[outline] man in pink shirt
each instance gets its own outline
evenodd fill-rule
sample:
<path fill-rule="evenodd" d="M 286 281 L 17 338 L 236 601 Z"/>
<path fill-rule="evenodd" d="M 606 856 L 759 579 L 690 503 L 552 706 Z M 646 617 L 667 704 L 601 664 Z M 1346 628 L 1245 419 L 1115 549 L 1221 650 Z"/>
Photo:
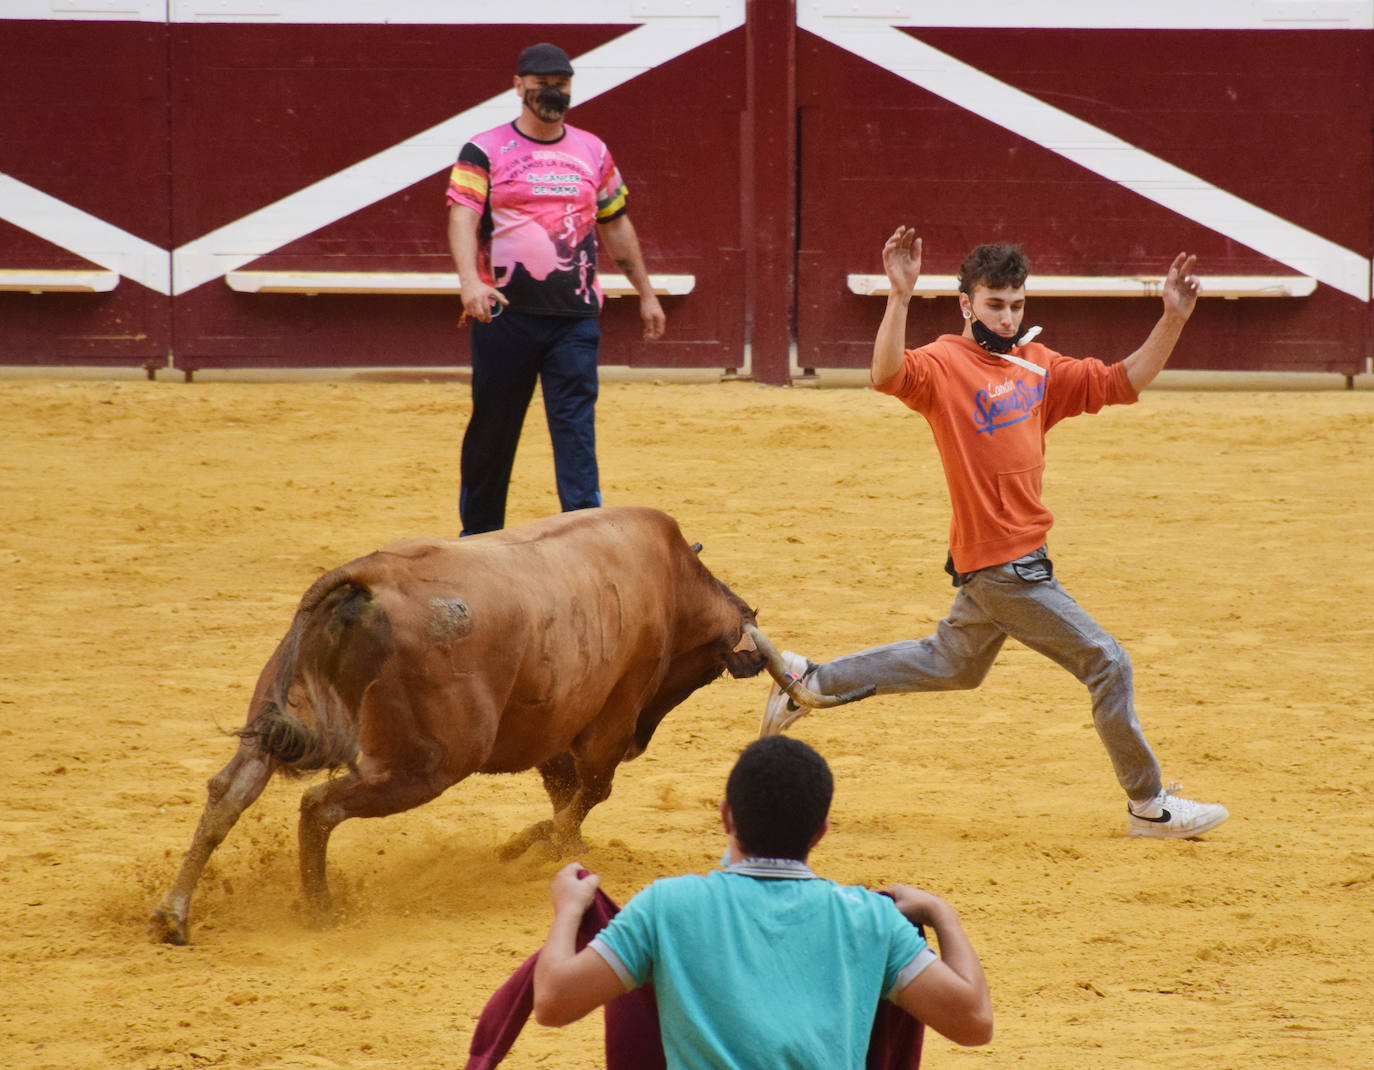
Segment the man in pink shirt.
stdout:
<path fill-rule="evenodd" d="M 459 507 L 464 536 L 503 527 L 509 481 L 524 419 L 537 380 L 541 383 L 561 508 L 566 511 L 601 505 L 593 411 L 598 393 L 599 316 L 603 299 L 597 276 L 598 238 L 638 293 L 644 339 L 661 338 L 666 320 L 646 270 L 635 229 L 629 218 L 627 189 L 606 145 L 598 137 L 563 121 L 571 102 L 573 68 L 566 52 L 551 43 L 538 43 L 520 53 L 513 85 L 522 105 L 517 119 L 474 136 L 461 150 L 447 188 L 449 244 L 461 284 L 465 318 L 471 321 L 472 413 L 463 439 Z"/>
<path fill-rule="evenodd" d="M 952 507 L 947 569 L 957 589 L 954 605 L 933 636 L 884 645 L 819 664 L 785 651 L 789 672 L 816 692 L 843 693 L 872 683 L 879 693 L 966 689 L 980 685 L 1008 635 L 1071 671 L 1090 691 L 1094 723 L 1128 800 L 1128 831 L 1131 835 L 1176 838 L 1197 837 L 1228 817 L 1225 807 L 1181 798 L 1176 784 L 1164 788 L 1158 763 L 1143 736 L 1134 708 L 1131 664 L 1125 650 L 1086 613 L 1055 578 L 1045 541 L 1053 518 L 1041 499 L 1046 433 L 1060 420 L 1115 404 L 1131 404 L 1165 365 L 1196 302 L 1195 257 L 1178 254 L 1163 285 L 1163 315 L 1142 345 L 1117 365 L 1066 357 L 1030 340 L 1037 331 L 1022 329 L 1028 262 L 1018 245 L 980 245 L 965 258 L 959 277 L 962 335 L 945 335 L 918 350 L 905 350 L 906 314 L 921 267 L 921 242 L 912 229 L 899 226 L 883 248 L 884 267 L 892 287 L 876 339 L 870 376 L 875 390 L 895 396 L 928 420 L 941 458 Z M 761 735 L 778 734 L 804 714 L 775 684 L 766 703 Z"/>

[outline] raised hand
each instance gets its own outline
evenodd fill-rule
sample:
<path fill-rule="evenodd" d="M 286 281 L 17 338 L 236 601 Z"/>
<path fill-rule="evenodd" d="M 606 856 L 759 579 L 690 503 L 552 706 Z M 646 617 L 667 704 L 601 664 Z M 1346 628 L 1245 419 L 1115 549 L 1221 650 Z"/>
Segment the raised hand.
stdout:
<path fill-rule="evenodd" d="M 1176 257 L 1170 267 L 1163 286 L 1163 298 L 1166 314 L 1172 313 L 1185 320 L 1191 315 L 1201 288 L 1201 281 L 1193 273 L 1197 256 L 1180 253 Z"/>
<path fill-rule="evenodd" d="M 909 295 L 919 278 L 922 259 L 922 239 L 917 237 L 914 229 L 899 225 L 883 246 L 883 265 L 894 293 Z"/>

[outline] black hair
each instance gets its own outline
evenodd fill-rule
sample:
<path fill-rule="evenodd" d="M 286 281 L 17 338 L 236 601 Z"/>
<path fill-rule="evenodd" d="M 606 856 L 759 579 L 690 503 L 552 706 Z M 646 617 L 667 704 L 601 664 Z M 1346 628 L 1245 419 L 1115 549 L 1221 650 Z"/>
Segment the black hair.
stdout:
<path fill-rule="evenodd" d="M 1029 260 L 1019 245 L 1004 243 L 978 245 L 966 257 L 960 267 L 958 278 L 959 292 L 972 296 L 973 287 L 980 284 L 989 289 L 1017 288 L 1024 285 L 1030 270 Z"/>
<path fill-rule="evenodd" d="M 726 787 L 726 800 L 733 816 L 736 839 L 749 855 L 804 860 L 827 817 L 833 793 L 833 776 L 824 758 L 807 744 L 783 735 L 758 739 L 743 750 L 729 776 Z"/>

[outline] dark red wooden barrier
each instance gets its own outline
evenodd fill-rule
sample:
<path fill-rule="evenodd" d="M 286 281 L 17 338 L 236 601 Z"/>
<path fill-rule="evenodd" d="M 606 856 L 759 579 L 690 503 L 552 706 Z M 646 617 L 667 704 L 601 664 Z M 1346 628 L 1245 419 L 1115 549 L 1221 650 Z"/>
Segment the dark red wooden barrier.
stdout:
<path fill-rule="evenodd" d="M 1289 275 L 1301 273 L 1074 164 L 1034 141 L 955 105 L 815 35 L 803 32 L 799 52 L 801 215 L 798 285 L 800 364 L 818 368 L 867 366 L 883 301 L 847 291 L 848 272 L 881 272 L 880 246 L 896 222 L 912 224 L 924 235 L 926 273 L 953 274 L 970 247 L 989 240 L 1022 242 L 1036 274 L 1086 276 L 1161 274 L 1180 249 L 1198 253 L 1200 273 L 1221 275 Z M 1322 237 L 1368 256 L 1374 217 L 1374 177 L 1370 140 L 1374 34 L 1319 31 L 920 30 L 908 31 L 916 38 Z M 1367 284 L 1363 299 L 1322 284 L 1311 297 L 1202 300 L 1170 367 L 1364 372 L 1371 349 Z M 1139 344 L 1159 313 L 1157 298 L 1031 298 L 1027 315 L 1046 329 L 1041 341 L 1066 352 L 1117 359 Z M 962 329 L 953 298 L 913 305 L 911 339 Z"/>
<path fill-rule="evenodd" d="M 159 24 L 51 20 L 0 20 L 0 363 L 14 365 L 165 366 L 171 347 L 171 309 L 165 294 L 128 281 L 107 291 L 27 290 L 23 282 L 53 286 L 88 284 L 87 280 L 45 277 L 54 272 L 110 273 L 78 249 L 116 257 L 141 241 L 153 250 L 169 248 L 166 29 Z M 123 234 L 104 234 L 72 219 L 78 216 L 102 221 Z M 72 229 L 88 233 L 85 241 L 60 239 Z M 52 237 L 21 227 L 14 216 Z"/>
<path fill-rule="evenodd" d="M 504 90 L 509 101 L 501 117 L 514 120 L 519 107 L 509 87 L 516 54 L 540 31 L 526 27 L 426 27 L 401 34 L 392 26 L 315 26 L 284 36 L 281 26 L 194 26 L 174 28 L 173 67 L 196 75 L 173 83 L 173 153 L 179 164 L 173 209 L 179 246 L 388 148 Z M 637 77 L 629 85 L 576 106 L 569 119 L 606 139 L 630 186 L 631 210 L 652 272 L 696 276 L 691 296 L 663 298 L 671 325 L 668 340 L 651 345 L 640 341 L 636 301 L 609 298 L 604 318 L 604 363 L 720 368 L 739 363 L 743 345 L 744 277 L 738 197 L 743 73 L 738 32 Z M 235 292 L 216 279 L 178 297 L 176 304 L 177 367 L 393 365 L 448 366 L 467 363 L 467 334 L 456 326 L 462 308 L 457 296 L 256 294 Z M 249 271 L 449 272 L 453 269 L 445 240 L 447 160 L 441 171 L 243 265 Z M 560 27 L 557 39 L 574 57 L 616 38 L 629 27 Z M 446 156 L 456 157 L 462 139 L 455 139 Z M 244 175 L 263 175 L 264 182 L 244 182 Z"/>
<path fill-rule="evenodd" d="M 1203 301 L 1173 367 L 1363 372 L 1374 353 L 1367 259 L 1374 250 L 1374 30 L 899 28 L 895 31 L 1186 172 L 1335 250 L 1345 268 L 1317 271 L 1246 243 L 1256 227 L 1188 216 L 1066 157 L 1032 131 L 886 69 L 884 56 L 842 44 L 846 4 L 699 0 L 691 11 L 719 18 L 720 30 L 577 104 L 571 120 L 606 137 L 631 186 L 631 207 L 653 274 L 693 276 L 692 292 L 667 298 L 668 340 L 641 343 L 634 299 L 608 300 L 602 358 L 609 364 L 742 370 L 773 384 L 809 370 L 866 366 L 883 299 L 850 292 L 849 275 L 880 273 L 880 244 L 897 222 L 914 223 L 926 237 L 926 273 L 951 274 L 970 245 L 992 239 L 1024 242 L 1038 275 L 1107 276 L 1161 272 L 1178 249 L 1197 251 L 1205 275 L 1318 275 L 1312 296 Z M 466 110 L 505 92 L 518 49 L 536 38 L 555 38 L 576 58 L 598 49 L 638 56 L 640 22 L 684 15 L 673 4 L 636 22 L 547 26 L 214 22 L 175 7 L 173 21 L 147 21 L 155 0 L 136 3 L 143 22 L 55 16 L 37 0 L 21 0 L 10 10 L 48 13 L 0 22 L 0 363 L 169 367 L 462 366 L 468 356 L 454 295 L 255 293 L 230 288 L 229 271 L 449 272 L 442 189 L 464 133 L 449 129 L 413 177 L 315 219 L 353 166 L 395 153 Z M 1119 357 L 1147 331 L 1158 310 L 1154 298 L 1035 298 L 1031 312 L 1047 343 L 1072 353 Z M 958 327 L 951 298 L 915 303 L 912 340 Z M 103 277 L 87 292 L 62 292 L 60 273 L 87 270 Z M 886 33 L 879 11 L 859 23 Z M 1092 6 L 1066 4 L 1066 18 Z"/>

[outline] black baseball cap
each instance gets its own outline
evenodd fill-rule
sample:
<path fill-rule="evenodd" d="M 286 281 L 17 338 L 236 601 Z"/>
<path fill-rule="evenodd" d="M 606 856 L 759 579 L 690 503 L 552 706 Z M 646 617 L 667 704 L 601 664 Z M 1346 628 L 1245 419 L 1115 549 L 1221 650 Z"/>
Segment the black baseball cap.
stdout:
<path fill-rule="evenodd" d="M 574 72 L 569 58 L 566 52 L 553 44 L 545 42 L 529 46 L 520 53 L 517 66 L 517 75 L 563 75 L 572 76 Z"/>

